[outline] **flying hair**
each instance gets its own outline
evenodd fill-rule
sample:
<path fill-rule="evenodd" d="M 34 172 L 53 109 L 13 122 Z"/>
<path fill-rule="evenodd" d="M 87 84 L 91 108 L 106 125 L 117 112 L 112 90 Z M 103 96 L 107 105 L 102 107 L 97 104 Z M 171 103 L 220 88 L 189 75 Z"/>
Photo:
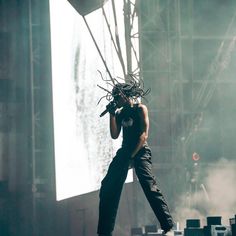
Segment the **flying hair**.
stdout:
<path fill-rule="evenodd" d="M 122 95 L 135 101 L 139 98 L 144 98 L 146 101 L 145 96 L 150 93 L 151 89 L 150 88 L 146 90 L 144 88 L 144 83 L 142 79 L 138 78 L 137 77 L 137 76 L 133 74 L 129 74 L 127 77 L 126 81 L 122 78 L 118 78 L 124 81 L 120 82 L 117 79 L 113 78 L 113 80 L 105 80 L 102 75 L 100 71 L 99 72 L 100 74 L 103 81 L 104 81 L 109 85 L 113 87 L 111 91 L 108 90 L 99 85 L 97 85 L 98 87 L 107 92 L 107 94 L 99 99 L 98 104 L 99 104 L 102 99 L 105 98 L 109 101 L 110 101 L 116 96 Z"/>

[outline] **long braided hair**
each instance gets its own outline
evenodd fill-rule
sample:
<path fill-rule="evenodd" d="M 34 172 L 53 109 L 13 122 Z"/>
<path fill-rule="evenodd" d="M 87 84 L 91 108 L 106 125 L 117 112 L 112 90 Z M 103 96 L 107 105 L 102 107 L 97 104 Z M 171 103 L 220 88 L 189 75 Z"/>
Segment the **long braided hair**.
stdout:
<path fill-rule="evenodd" d="M 133 74 L 129 74 L 128 80 L 129 81 L 120 83 L 117 79 L 113 79 L 113 84 L 110 83 L 110 80 L 104 80 L 102 76 L 101 76 L 103 80 L 113 87 L 112 90 L 113 91 L 110 91 L 98 85 L 100 88 L 107 92 L 107 94 L 101 98 L 100 99 L 98 103 L 104 98 L 105 98 L 109 101 L 110 101 L 116 96 L 122 95 L 128 98 L 130 98 L 134 100 L 134 101 L 138 101 L 138 98 L 144 98 L 146 101 L 145 97 L 151 90 L 150 88 L 146 90 L 144 88 L 144 84 L 143 80 L 139 79 L 134 75 Z"/>

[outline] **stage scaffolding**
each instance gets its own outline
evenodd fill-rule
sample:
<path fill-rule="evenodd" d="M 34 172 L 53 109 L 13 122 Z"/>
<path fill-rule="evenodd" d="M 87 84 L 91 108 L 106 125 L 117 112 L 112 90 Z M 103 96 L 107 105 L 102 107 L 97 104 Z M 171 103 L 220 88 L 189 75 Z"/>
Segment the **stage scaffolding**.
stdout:
<path fill-rule="evenodd" d="M 167 0 L 138 0 L 133 2 L 126 0 L 126 32 L 128 71 L 136 73 L 140 71 L 146 87 L 153 89 L 147 97 L 151 127 L 149 141 L 153 154 L 154 171 L 161 183 L 162 190 L 166 193 L 171 209 L 174 209 L 177 196 L 183 192 L 188 193 L 189 189 L 188 169 L 193 163 L 191 158 L 193 152 L 199 151 L 204 163 L 209 163 L 221 157 L 233 159 L 236 152 L 234 143 L 236 131 L 235 121 L 236 112 L 233 106 L 236 92 L 235 73 L 235 35 L 236 23 L 235 14 L 236 4 L 232 1 L 223 1 L 224 5 L 215 6 L 221 1 Z M 11 185 L 17 195 L 9 200 L 14 211 L 9 213 L 9 221 L 13 231 L 12 235 L 55 235 L 55 211 L 55 186 L 53 145 L 51 73 L 50 54 L 49 13 L 48 0 L 28 0 L 21 4 L 15 2 L 15 11 L 5 18 L 11 22 L 16 10 L 22 18 L 10 31 L 13 40 L 20 39 L 21 46 L 16 42 L 12 50 L 18 50 L 11 59 L 10 66 L 11 79 L 14 83 L 10 95 L 14 100 L 0 106 L 2 110 L 9 109 L 16 104 L 13 108 L 14 118 L 10 135 L 5 135 L 2 144 L 8 151 L 12 159 L 9 158 L 12 176 L 8 176 Z M 143 194 L 140 190 L 134 208 L 140 207 L 140 218 L 135 219 L 137 225 L 150 224 L 153 217 L 150 213 L 150 207 L 146 205 Z M 132 68 L 131 53 L 137 56 L 133 49 L 131 41 L 139 39 L 139 47 L 138 68 Z M 132 14 L 137 14 L 139 19 L 139 31 L 131 34 L 132 23 Z M 210 23 L 206 9 L 214 9 L 215 17 Z M 213 116 L 212 127 L 206 125 L 212 112 Z M 9 116 L 3 114 L 1 121 L 8 122 Z M 219 25 L 219 19 L 223 15 L 225 20 L 223 25 Z M 203 18 L 196 21 L 196 11 Z M 216 20 L 216 29 L 212 30 L 210 26 L 214 25 Z M 208 27 L 197 24 L 205 22 Z M 210 53 L 202 56 L 204 50 Z M 206 142 L 210 151 L 206 150 Z M 6 12 L 9 6 L 5 4 Z M 22 220 L 17 221 L 16 217 Z"/>
<path fill-rule="evenodd" d="M 29 181 L 31 185 L 31 208 L 31 214 L 30 212 L 32 222 L 31 235 L 54 235 L 55 233 L 55 220 L 54 216 L 55 212 L 55 178 L 53 146 L 53 134 L 52 97 L 50 47 L 49 0 L 41 1 L 28 0 L 28 27 L 29 39 L 28 43 L 29 53 L 29 81 L 28 86 L 29 90 L 28 99 L 30 123 L 29 124 L 29 154 L 30 158 L 29 169 Z"/>
<path fill-rule="evenodd" d="M 139 23 L 140 68 L 146 87 L 152 89 L 148 99 L 148 103 L 151 128 L 149 138 L 149 143 L 153 152 L 153 160 L 155 172 L 163 185 L 164 192 L 171 196 L 169 200 L 171 208 L 174 209 L 175 202 L 181 193 L 185 192 L 187 198 L 191 195 L 191 172 L 195 166 L 191 156 L 195 152 L 200 152 L 201 160 L 201 168 L 205 168 L 210 161 L 215 161 L 223 157 L 231 159 L 235 148 L 227 143 L 227 130 L 231 129 L 225 123 L 226 117 L 235 117 L 235 112 L 231 113 L 235 109 L 224 106 L 228 101 L 225 97 L 228 88 L 231 97 L 236 90 L 236 86 L 232 71 L 233 62 L 235 62 L 235 28 L 236 22 L 234 2 L 227 2 L 219 7 L 215 1 L 149 0 L 145 1 L 139 0 L 137 4 Z M 219 25 L 220 20 L 214 20 L 216 14 L 220 16 L 228 14 L 228 18 Z M 191 198 L 186 200 L 186 204 L 191 205 Z M 206 124 L 212 118 L 212 126 Z M 235 126 L 230 127 L 235 131 Z M 215 8 L 219 12 L 215 13 Z"/>

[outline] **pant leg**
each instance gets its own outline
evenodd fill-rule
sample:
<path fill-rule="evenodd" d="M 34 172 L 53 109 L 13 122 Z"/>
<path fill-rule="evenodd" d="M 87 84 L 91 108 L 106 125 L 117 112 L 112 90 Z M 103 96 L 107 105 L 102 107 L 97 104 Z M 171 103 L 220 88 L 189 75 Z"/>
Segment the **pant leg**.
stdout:
<path fill-rule="evenodd" d="M 143 147 L 136 156 L 134 160 L 134 165 L 136 173 L 142 188 L 149 203 L 155 214 L 157 218 L 160 223 L 162 229 L 165 230 L 172 228 L 174 223 L 172 218 L 166 201 L 163 195 L 158 186 L 155 178 L 152 172 L 151 151 L 149 147 Z"/>
<path fill-rule="evenodd" d="M 128 159 L 123 156 L 123 150 L 119 149 L 112 161 L 108 169 L 108 171 L 105 177 L 101 183 L 101 187 L 99 197 L 100 197 L 99 210 L 99 218 L 97 232 L 99 234 L 109 234 L 113 231 L 115 223 L 116 216 L 122 190 L 128 171 L 128 166 L 129 162 Z"/>

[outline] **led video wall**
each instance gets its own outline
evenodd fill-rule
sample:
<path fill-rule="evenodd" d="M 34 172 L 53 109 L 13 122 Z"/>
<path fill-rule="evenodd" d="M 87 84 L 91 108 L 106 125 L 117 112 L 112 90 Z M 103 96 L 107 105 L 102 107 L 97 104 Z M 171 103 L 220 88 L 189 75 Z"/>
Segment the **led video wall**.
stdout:
<path fill-rule="evenodd" d="M 104 109 L 108 102 L 105 98 L 98 104 L 98 100 L 106 94 L 102 89 L 98 88 L 98 84 L 108 89 L 112 88 L 102 79 L 109 79 L 106 70 L 82 17 L 75 10 L 67 0 L 50 0 L 51 41 L 52 61 L 53 106 L 54 126 L 55 163 L 56 175 L 57 200 L 60 200 L 98 190 L 102 179 L 106 173 L 108 166 L 121 143 L 121 139 L 112 140 L 109 133 L 109 115 L 107 114 L 100 118 L 99 116 Z M 100 8 L 86 16 L 87 20 L 111 73 L 114 77 L 118 76 L 122 77 L 122 70 L 116 54 L 115 53 L 108 30 L 104 23 L 104 18 Z M 123 17 L 122 6 L 117 6 L 117 11 L 118 17 Z M 110 3 L 108 2 L 104 7 L 109 14 Z M 132 181 L 132 172 L 130 172 L 126 181 Z M 120 20 L 119 30 L 122 32 L 122 27 L 123 20 Z M 124 45 L 124 40 L 121 40 L 121 44 Z"/>

